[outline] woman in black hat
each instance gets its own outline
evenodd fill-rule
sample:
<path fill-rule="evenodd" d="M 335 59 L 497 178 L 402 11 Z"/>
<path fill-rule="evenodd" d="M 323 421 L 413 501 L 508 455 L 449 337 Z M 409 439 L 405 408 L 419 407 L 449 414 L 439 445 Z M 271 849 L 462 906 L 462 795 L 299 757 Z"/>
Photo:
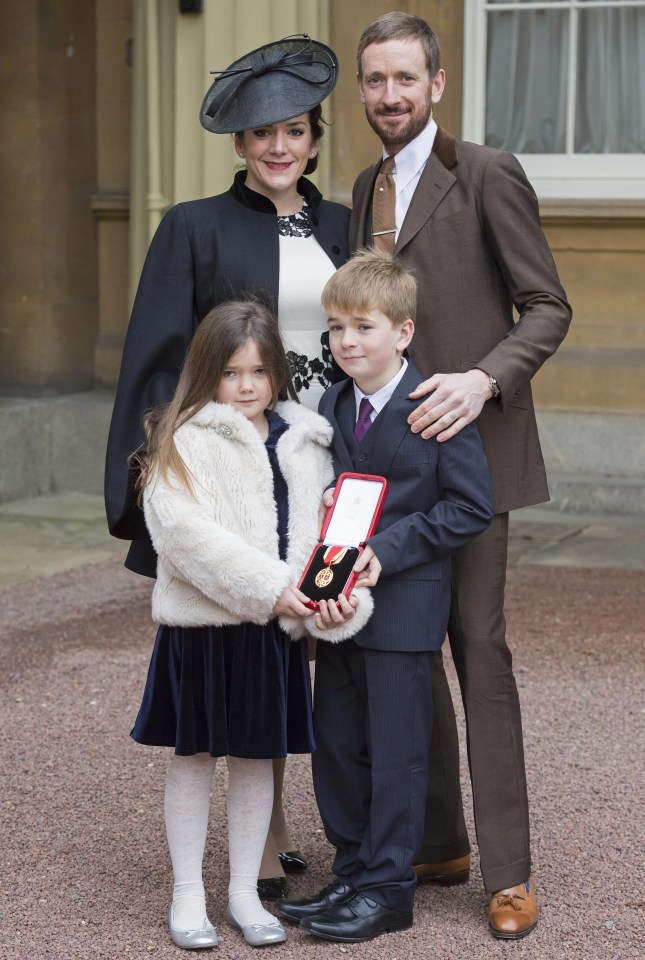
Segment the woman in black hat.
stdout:
<path fill-rule="evenodd" d="M 271 43 L 246 55 L 218 74 L 201 105 L 200 122 L 209 132 L 233 134 L 236 153 L 246 161 L 246 170 L 237 173 L 229 191 L 219 196 L 177 204 L 166 213 L 151 243 L 143 269 L 125 343 L 107 449 L 105 484 L 106 509 L 110 531 L 116 537 L 132 540 L 125 565 L 136 572 L 155 577 L 156 559 L 139 505 L 127 457 L 143 443 L 143 415 L 151 407 L 171 401 L 185 354 L 199 321 L 218 303 L 251 295 L 267 303 L 278 316 L 300 399 L 316 410 L 318 397 L 333 378 L 331 355 L 326 345 L 326 318 L 320 306 L 320 293 L 328 277 L 348 258 L 347 234 L 349 209 L 327 201 L 305 176 L 315 170 L 323 130 L 320 104 L 335 87 L 339 68 L 333 51 L 304 35 Z M 285 896 L 284 869 L 304 869 L 306 864 L 289 839 L 281 802 L 284 761 L 275 761 L 276 801 L 259 884 L 262 895 Z"/>

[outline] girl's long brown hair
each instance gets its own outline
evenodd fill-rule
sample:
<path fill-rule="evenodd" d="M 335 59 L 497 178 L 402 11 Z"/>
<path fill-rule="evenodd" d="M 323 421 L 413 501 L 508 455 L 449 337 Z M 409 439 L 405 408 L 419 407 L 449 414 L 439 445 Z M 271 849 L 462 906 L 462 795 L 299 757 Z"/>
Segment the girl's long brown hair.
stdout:
<path fill-rule="evenodd" d="M 230 358 L 250 339 L 256 344 L 272 389 L 272 409 L 279 400 L 298 399 L 291 380 L 289 364 L 282 341 L 276 316 L 260 301 L 250 299 L 242 301 L 228 301 L 213 308 L 200 323 L 187 352 L 173 400 L 168 404 L 151 409 L 144 418 L 146 450 L 134 452 L 129 461 L 138 472 L 136 488 L 141 492 L 156 471 L 166 481 L 171 473 L 194 494 L 188 469 L 177 449 L 174 440 L 174 431 L 213 399 Z"/>

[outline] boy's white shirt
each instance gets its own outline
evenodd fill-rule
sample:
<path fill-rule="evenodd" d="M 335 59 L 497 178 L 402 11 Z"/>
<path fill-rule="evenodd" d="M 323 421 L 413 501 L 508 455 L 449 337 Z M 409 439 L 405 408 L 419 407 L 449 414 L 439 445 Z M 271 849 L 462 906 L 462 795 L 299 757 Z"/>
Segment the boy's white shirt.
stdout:
<path fill-rule="evenodd" d="M 356 408 L 355 409 L 355 419 L 358 419 L 360 403 L 363 398 L 367 398 L 370 402 L 373 408 L 370 418 L 372 422 L 385 406 L 390 399 L 403 376 L 408 365 L 407 359 L 403 356 L 400 371 L 385 385 L 373 394 L 364 394 L 357 385 L 355 380 L 353 384 Z"/>
<path fill-rule="evenodd" d="M 158 558 L 157 578 L 152 597 L 152 615 L 157 622 L 177 626 L 197 626 L 269 622 L 275 602 L 286 587 L 297 582 L 319 537 L 318 513 L 322 494 L 334 475 L 329 450 L 333 430 L 325 419 L 291 400 L 279 403 L 276 410 L 291 426 L 277 441 L 277 456 L 289 493 L 289 548 L 286 562 L 279 559 L 276 506 L 273 495 L 273 476 L 264 443 L 254 425 L 232 407 L 211 401 L 175 432 L 175 443 L 192 476 L 195 498 L 180 481 L 164 480 L 157 474 L 145 488 L 143 499 L 145 517 Z M 355 591 L 360 603 L 355 616 L 343 626 L 317 632 L 313 619 L 280 618 L 281 624 L 294 639 L 309 634 L 331 641 L 343 640 L 359 631 L 371 616 L 372 600 L 365 588 Z"/>

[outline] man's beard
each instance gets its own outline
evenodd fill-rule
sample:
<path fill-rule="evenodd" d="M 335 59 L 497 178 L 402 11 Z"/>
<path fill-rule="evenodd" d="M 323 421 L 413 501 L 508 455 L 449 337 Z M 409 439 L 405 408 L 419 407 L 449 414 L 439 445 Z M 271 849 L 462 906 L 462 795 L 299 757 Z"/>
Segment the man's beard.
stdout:
<path fill-rule="evenodd" d="M 382 120 L 388 116 L 388 111 L 381 109 L 380 113 L 370 114 L 366 105 L 365 110 L 367 121 L 381 140 L 385 147 L 405 145 L 417 137 L 425 128 L 430 120 L 432 113 L 432 104 L 429 99 L 426 103 L 426 110 L 414 119 L 408 113 L 407 121 L 400 126 L 396 132 L 392 132 L 388 126 L 382 124 Z M 400 118 L 399 114 L 395 115 Z"/>

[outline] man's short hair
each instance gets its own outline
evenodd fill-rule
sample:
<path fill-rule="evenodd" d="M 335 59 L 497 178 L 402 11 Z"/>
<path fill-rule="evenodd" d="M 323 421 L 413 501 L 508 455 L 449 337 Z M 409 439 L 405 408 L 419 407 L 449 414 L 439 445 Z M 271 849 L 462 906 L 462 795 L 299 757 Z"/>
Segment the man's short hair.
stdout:
<path fill-rule="evenodd" d="M 352 316 L 359 316 L 372 310 L 379 310 L 388 317 L 394 327 L 399 327 L 408 319 L 415 320 L 416 310 L 417 287 L 415 278 L 397 259 L 385 252 L 373 248 L 360 251 L 336 271 L 327 282 L 322 293 L 322 307 L 331 317 L 336 310 Z"/>
<path fill-rule="evenodd" d="M 367 26 L 360 37 L 357 52 L 357 73 L 362 78 L 362 56 L 364 51 L 369 45 L 394 39 L 411 40 L 418 39 L 424 52 L 429 76 L 433 79 L 441 67 L 441 52 L 438 38 L 427 22 L 417 16 L 399 11 L 393 11 L 380 16 Z"/>

